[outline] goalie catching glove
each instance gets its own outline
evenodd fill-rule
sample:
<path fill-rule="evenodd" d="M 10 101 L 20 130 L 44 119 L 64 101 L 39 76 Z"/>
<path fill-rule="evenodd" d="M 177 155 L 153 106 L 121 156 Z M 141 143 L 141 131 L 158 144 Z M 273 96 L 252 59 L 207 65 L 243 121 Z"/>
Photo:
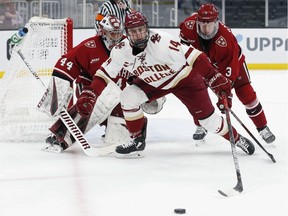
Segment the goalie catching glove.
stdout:
<path fill-rule="evenodd" d="M 93 88 L 88 86 L 84 88 L 76 103 L 76 109 L 79 114 L 83 117 L 87 117 L 92 113 L 94 106 L 96 102 L 97 96 L 94 92 Z"/>

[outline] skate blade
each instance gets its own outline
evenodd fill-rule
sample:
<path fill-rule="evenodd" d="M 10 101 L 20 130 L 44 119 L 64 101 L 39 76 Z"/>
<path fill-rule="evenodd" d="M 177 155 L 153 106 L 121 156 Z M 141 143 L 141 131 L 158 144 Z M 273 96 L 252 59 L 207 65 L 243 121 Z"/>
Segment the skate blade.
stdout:
<path fill-rule="evenodd" d="M 198 147 L 201 145 L 205 144 L 205 139 L 201 139 L 203 140 L 194 140 L 195 146 Z"/>
<path fill-rule="evenodd" d="M 61 153 L 63 151 L 61 147 L 59 146 L 54 147 L 56 146 L 45 146 L 40 150 L 43 151 L 51 153 Z"/>
<path fill-rule="evenodd" d="M 144 153 L 137 151 L 139 152 L 135 152 L 128 154 L 120 154 L 116 152 L 114 154 L 116 158 L 121 159 L 136 159 L 143 158 L 145 156 Z"/>

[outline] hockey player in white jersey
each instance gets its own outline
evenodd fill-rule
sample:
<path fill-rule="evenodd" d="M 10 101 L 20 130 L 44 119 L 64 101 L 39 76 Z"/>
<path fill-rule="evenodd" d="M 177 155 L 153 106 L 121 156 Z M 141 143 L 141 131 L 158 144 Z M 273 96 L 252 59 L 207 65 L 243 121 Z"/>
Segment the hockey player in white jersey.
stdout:
<path fill-rule="evenodd" d="M 141 156 L 146 144 L 145 139 L 146 135 L 144 130 L 146 123 L 141 104 L 163 96 L 169 93 L 173 93 L 187 108 L 191 114 L 199 119 L 201 125 L 208 130 L 221 136 L 229 141 L 229 136 L 227 124 L 223 117 L 217 114 L 210 100 L 204 80 L 218 96 L 221 103 L 223 99 L 220 95 L 223 91 L 229 96 L 231 89 L 230 81 L 212 67 L 205 54 L 192 47 L 181 44 L 179 40 L 164 32 L 159 31 L 149 30 L 147 19 L 141 13 L 136 11 L 126 16 L 125 21 L 125 29 L 127 38 L 115 46 L 112 50 L 109 58 L 96 72 L 95 77 L 100 77 L 105 80 L 108 77 L 116 77 L 120 69 L 123 68 L 137 77 L 133 80 L 133 84 L 124 88 L 120 95 L 120 100 L 127 128 L 130 134 L 130 141 L 121 145 L 117 146 L 115 150 L 118 157 L 136 157 Z M 242 136 L 233 128 L 236 145 L 249 155 L 253 154 L 255 149 L 253 144 L 246 138 Z M 86 102 L 89 103 L 89 97 Z"/>
<path fill-rule="evenodd" d="M 55 66 L 48 89 L 50 93 L 44 95 L 45 100 L 41 101 L 40 110 L 50 116 L 58 116 L 60 112 L 70 99 L 73 83 L 77 83 L 76 94 L 74 99 L 79 96 L 78 109 L 84 99 L 90 95 L 89 86 L 96 71 L 109 56 L 111 50 L 114 45 L 124 38 L 123 33 L 123 24 L 114 16 L 108 15 L 101 20 L 99 26 L 100 34 L 83 41 L 58 60 Z M 109 84 L 104 82 L 98 82 L 94 85 L 94 91 L 93 95 L 95 104 L 91 112 L 91 116 L 87 114 L 79 116 L 74 106 L 69 107 L 68 111 L 71 116 L 84 134 L 91 129 L 95 124 L 106 125 L 104 140 L 105 143 L 113 144 L 117 143 L 126 138 L 127 131 L 121 108 L 119 104 L 119 96 L 122 88 L 124 88 L 130 75 L 127 71 L 121 69 L 117 77 L 113 78 Z M 53 133 L 46 139 L 46 143 L 42 150 L 49 152 L 61 152 L 69 148 L 75 141 L 60 118 L 48 129 Z M 167 98 L 163 97 L 149 103 L 144 103 L 142 106 L 145 112 L 152 114 L 157 114 L 161 109 Z"/>

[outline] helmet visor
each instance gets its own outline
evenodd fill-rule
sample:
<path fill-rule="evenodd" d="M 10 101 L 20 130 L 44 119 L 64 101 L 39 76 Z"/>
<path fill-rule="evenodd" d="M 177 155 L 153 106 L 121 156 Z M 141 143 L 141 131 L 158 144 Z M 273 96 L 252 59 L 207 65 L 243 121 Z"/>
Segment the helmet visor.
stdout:
<path fill-rule="evenodd" d="M 219 24 L 218 19 L 217 21 L 209 22 L 207 22 L 197 21 L 197 31 L 198 33 L 202 38 L 207 40 L 213 38 L 216 34 L 218 32 Z"/>
<path fill-rule="evenodd" d="M 120 42 L 123 36 L 123 31 L 122 29 L 118 30 L 112 30 L 114 31 L 108 30 L 107 30 L 103 28 L 102 30 L 101 28 L 101 34 L 104 42 L 107 48 L 110 50 L 119 42 Z"/>
<path fill-rule="evenodd" d="M 123 35 L 123 31 L 122 30 L 120 31 L 110 31 L 103 29 L 103 32 L 108 40 L 116 42 L 120 41 Z"/>
<path fill-rule="evenodd" d="M 146 25 L 136 26 L 138 27 L 128 28 L 127 30 L 127 34 L 129 37 L 130 43 L 134 46 L 140 48 L 144 48 L 146 46 L 149 36 L 149 34 L 148 29 Z"/>

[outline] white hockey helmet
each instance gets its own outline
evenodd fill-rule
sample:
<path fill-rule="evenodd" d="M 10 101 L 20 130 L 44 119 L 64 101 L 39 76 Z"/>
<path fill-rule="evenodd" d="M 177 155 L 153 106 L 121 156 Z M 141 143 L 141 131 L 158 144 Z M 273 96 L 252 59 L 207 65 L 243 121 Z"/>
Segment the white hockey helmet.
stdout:
<path fill-rule="evenodd" d="M 112 15 L 106 15 L 99 23 L 99 35 L 101 35 L 104 42 L 108 50 L 110 50 L 119 42 L 120 42 L 123 37 L 123 32 L 124 30 L 123 26 L 121 22 L 116 16 Z"/>

